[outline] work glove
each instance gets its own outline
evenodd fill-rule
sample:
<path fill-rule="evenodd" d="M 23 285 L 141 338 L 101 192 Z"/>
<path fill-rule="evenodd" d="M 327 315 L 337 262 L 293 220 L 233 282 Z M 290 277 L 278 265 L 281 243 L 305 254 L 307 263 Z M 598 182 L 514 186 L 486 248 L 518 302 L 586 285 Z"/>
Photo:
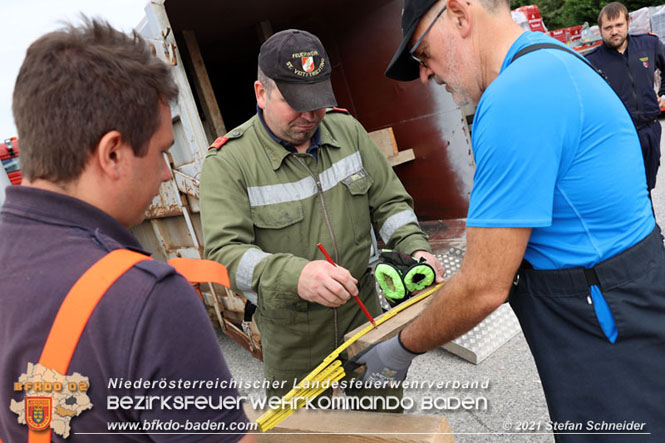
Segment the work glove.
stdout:
<path fill-rule="evenodd" d="M 395 382 L 399 382 L 405 379 L 412 360 L 417 356 L 422 354 L 411 352 L 402 345 L 399 336 L 377 344 L 369 348 L 350 359 L 349 363 L 356 365 L 365 365 L 366 369 L 361 378 L 361 381 L 384 382 L 384 385 Z"/>
<path fill-rule="evenodd" d="M 375 272 L 375 278 L 381 289 L 384 296 L 393 307 L 409 298 L 416 291 L 421 290 L 429 286 L 434 283 L 436 276 L 434 269 L 429 265 L 423 256 L 419 261 L 408 255 L 394 251 L 388 250 L 383 250 L 379 257 L 379 263 L 376 267 Z"/>

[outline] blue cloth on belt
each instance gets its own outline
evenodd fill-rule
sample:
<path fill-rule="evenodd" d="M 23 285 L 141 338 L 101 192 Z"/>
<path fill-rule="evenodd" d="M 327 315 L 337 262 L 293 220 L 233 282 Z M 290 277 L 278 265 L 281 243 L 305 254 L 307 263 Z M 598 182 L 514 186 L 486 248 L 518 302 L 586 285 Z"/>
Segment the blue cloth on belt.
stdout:
<path fill-rule="evenodd" d="M 591 297 L 595 312 L 601 328 L 605 335 L 611 343 L 615 343 L 618 336 L 618 333 L 615 321 L 610 308 L 597 285 L 593 285 L 590 287 Z"/>

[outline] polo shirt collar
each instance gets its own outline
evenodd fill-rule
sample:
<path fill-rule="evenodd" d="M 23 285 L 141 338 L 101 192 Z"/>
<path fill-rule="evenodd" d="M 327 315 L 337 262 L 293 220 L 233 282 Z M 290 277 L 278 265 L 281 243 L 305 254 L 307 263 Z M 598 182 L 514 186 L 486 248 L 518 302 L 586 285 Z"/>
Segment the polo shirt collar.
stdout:
<path fill-rule="evenodd" d="M 59 193 L 41 189 L 23 186 L 8 186 L 6 190 L 6 199 L 2 209 L 2 213 L 50 224 L 59 225 L 89 231 L 93 237 L 107 250 L 117 249 L 117 242 L 122 247 L 148 255 L 133 234 L 115 219 L 107 213 L 81 200 Z"/>

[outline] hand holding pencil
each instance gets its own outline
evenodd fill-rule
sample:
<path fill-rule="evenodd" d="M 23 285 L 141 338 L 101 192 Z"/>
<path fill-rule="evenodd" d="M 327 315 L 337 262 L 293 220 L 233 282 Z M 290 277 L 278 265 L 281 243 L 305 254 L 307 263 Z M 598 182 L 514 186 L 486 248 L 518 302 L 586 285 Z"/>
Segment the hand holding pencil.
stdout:
<path fill-rule="evenodd" d="M 376 322 L 357 295 L 357 289 L 355 294 L 351 294 L 356 302 L 359 306 L 365 315 L 374 327 L 376 327 Z M 317 246 L 323 254 L 329 263 L 336 267 L 338 267 L 329 255 L 321 243 L 318 243 Z"/>
<path fill-rule="evenodd" d="M 345 268 L 336 266 L 325 260 L 315 260 L 310 262 L 303 268 L 298 281 L 298 294 L 302 299 L 330 307 L 337 307 L 347 302 L 354 295 L 358 295 L 357 281 Z"/>

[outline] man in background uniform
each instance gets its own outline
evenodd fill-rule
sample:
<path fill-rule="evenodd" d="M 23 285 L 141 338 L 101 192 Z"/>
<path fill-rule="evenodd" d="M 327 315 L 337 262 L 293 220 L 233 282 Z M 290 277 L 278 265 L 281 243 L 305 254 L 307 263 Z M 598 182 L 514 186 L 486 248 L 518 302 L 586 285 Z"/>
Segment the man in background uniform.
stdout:
<path fill-rule="evenodd" d="M 333 108 L 336 104 L 330 81 L 332 66 L 318 37 L 302 30 L 287 30 L 275 34 L 262 45 L 258 59 L 258 80 L 254 83 L 258 114 L 213 143 L 204 163 L 201 179 L 201 209 L 206 256 L 228 267 L 233 288 L 258 306 L 257 319 L 261 334 L 265 377 L 272 381 L 288 381 L 283 389 L 269 389 L 268 395 L 282 395 L 292 388 L 294 380 L 304 377 L 343 341 L 344 334 L 367 321 L 360 308 L 350 297 L 357 294 L 374 317 L 381 312 L 373 278 L 369 268 L 371 222 L 375 223 L 387 247 L 419 258 L 423 257 L 432 265 L 440 280 L 444 269 L 432 254 L 426 236 L 419 227 L 412 201 L 385 158 L 359 123 L 344 110 Z M 316 246 L 320 241 L 337 265 L 329 264 Z"/>
<path fill-rule="evenodd" d="M 665 105 L 665 47 L 658 37 L 652 34 L 636 35 L 629 35 L 630 19 L 626 7 L 618 2 L 612 2 L 603 7 L 598 17 L 598 25 L 604 43 L 586 55 L 589 60 L 606 75 L 610 84 L 622 100 L 629 112 L 637 129 L 645 165 L 647 185 L 649 192 L 655 187 L 661 152 L 660 145 L 662 128 L 657 118 L 660 114 L 660 107 Z M 654 75 L 656 68 L 660 70 L 661 84 L 657 95 L 654 89 Z"/>

